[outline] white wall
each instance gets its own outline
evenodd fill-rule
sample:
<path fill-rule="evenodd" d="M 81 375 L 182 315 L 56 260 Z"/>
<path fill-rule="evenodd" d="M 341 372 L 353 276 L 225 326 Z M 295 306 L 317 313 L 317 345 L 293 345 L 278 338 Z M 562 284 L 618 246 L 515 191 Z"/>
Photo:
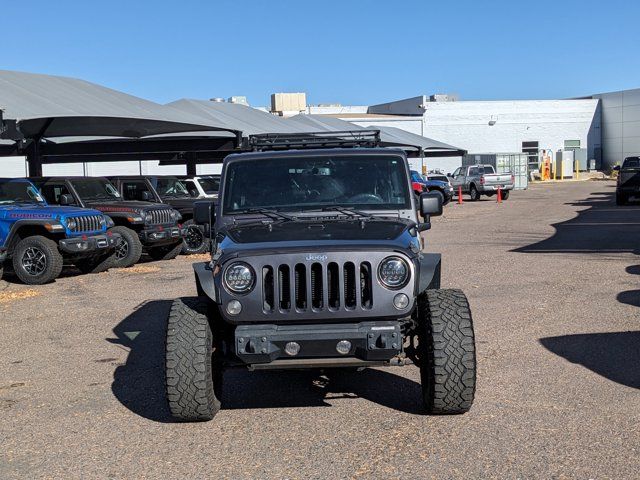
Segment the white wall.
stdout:
<path fill-rule="evenodd" d="M 594 151 L 601 143 L 601 125 L 597 100 L 582 100 L 482 101 L 427 102 L 424 116 L 397 116 L 406 106 L 406 101 L 398 101 L 398 112 L 394 111 L 393 104 L 385 104 L 390 115 L 386 118 L 365 115 L 361 118 L 344 118 L 361 126 L 392 126 L 465 149 L 471 153 L 502 153 L 522 151 L 522 141 L 539 141 L 539 149 L 550 149 L 554 152 L 564 148 L 564 140 L 580 140 L 582 148 L 587 148 L 589 158 L 594 158 Z M 432 159 L 436 169 L 440 163 L 451 167 L 456 163 L 456 159 Z"/>
<path fill-rule="evenodd" d="M 0 177 L 9 178 L 17 178 L 24 177 L 27 171 L 26 162 L 24 157 L 0 157 Z"/>

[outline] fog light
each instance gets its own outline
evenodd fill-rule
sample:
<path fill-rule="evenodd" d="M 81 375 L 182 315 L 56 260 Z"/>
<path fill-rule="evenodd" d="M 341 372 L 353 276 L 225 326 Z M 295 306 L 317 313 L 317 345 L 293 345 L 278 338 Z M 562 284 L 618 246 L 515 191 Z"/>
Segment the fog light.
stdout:
<path fill-rule="evenodd" d="M 350 341 L 346 340 L 341 340 L 343 341 L 338 342 L 336 346 L 336 348 L 337 352 L 343 355 L 345 355 L 349 353 L 352 345 Z"/>
<path fill-rule="evenodd" d="M 296 342 L 288 342 L 285 346 L 285 352 L 290 356 L 295 356 L 299 353 L 300 349 L 300 345 Z"/>
<path fill-rule="evenodd" d="M 236 315 L 240 313 L 242 309 L 242 307 L 241 303 L 237 300 L 231 300 L 227 305 L 226 309 L 228 314 L 232 315 Z"/>
<path fill-rule="evenodd" d="M 407 308 L 409 304 L 409 298 L 406 294 L 400 293 L 395 296 L 393 302 L 395 308 L 399 310 L 403 310 Z"/>

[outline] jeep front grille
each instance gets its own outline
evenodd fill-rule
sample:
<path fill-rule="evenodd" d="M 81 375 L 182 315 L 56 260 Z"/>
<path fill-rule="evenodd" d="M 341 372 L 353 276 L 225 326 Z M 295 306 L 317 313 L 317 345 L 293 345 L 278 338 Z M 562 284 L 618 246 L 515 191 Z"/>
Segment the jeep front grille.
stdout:
<path fill-rule="evenodd" d="M 317 262 L 312 264 L 298 263 L 292 267 L 286 264 L 274 265 L 265 265 L 262 269 L 262 295 L 263 311 L 267 313 L 277 310 L 285 312 L 293 310 L 318 312 L 323 311 L 353 310 L 359 306 L 365 309 L 371 309 L 373 305 L 373 270 L 369 262 L 346 262 L 342 264 L 331 262 L 327 264 Z"/>
<path fill-rule="evenodd" d="M 97 231 L 102 229 L 102 225 L 103 215 L 87 215 L 85 216 L 79 216 L 69 217 L 69 220 L 75 221 L 75 228 L 69 230 L 76 233 L 85 232 Z"/>
<path fill-rule="evenodd" d="M 172 211 L 166 208 L 162 209 L 157 209 L 151 210 L 147 213 L 150 213 L 152 218 L 150 224 L 156 225 L 159 224 L 167 224 L 175 222 L 171 215 Z"/>

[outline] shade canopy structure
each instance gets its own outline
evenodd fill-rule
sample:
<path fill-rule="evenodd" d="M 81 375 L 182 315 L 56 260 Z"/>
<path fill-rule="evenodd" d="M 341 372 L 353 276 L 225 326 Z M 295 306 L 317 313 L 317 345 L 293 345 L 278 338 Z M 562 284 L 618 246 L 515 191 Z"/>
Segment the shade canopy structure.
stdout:
<path fill-rule="evenodd" d="M 48 75 L 0 70 L 0 107 L 4 112 L 4 118 L 15 120 L 21 134 L 26 138 L 42 138 L 80 136 L 106 136 L 130 138 L 140 138 L 152 135 L 180 132 L 225 131 L 235 135 L 235 130 L 225 125 L 204 124 L 197 118 L 178 110 L 171 109 L 147 100 L 79 79 Z"/>
<path fill-rule="evenodd" d="M 309 132 L 310 128 L 306 125 L 302 125 L 290 122 L 283 118 L 242 104 L 190 99 L 183 99 L 167 104 L 167 106 L 199 119 L 208 124 L 227 125 L 241 131 L 243 136 L 247 138 L 251 135 L 273 133 L 302 133 Z"/>
<path fill-rule="evenodd" d="M 467 152 L 463 149 L 453 146 L 394 127 L 372 125 L 365 127 L 359 126 L 353 123 L 338 118 L 319 115 L 310 115 L 300 114 L 287 119 L 288 122 L 294 123 L 302 127 L 304 125 L 317 130 L 339 131 L 352 130 L 369 130 L 376 129 L 380 131 L 380 145 L 388 147 L 398 147 L 407 150 L 410 155 L 415 156 L 435 157 L 442 156 L 462 156 Z"/>

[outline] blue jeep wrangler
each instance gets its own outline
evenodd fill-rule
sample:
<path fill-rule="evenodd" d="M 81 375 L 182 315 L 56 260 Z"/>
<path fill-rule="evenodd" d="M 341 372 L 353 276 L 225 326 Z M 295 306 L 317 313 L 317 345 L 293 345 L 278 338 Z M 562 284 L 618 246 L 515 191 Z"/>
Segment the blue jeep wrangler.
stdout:
<path fill-rule="evenodd" d="M 98 272 L 106 270 L 111 266 L 116 247 L 119 241 L 119 235 L 106 231 L 113 226 L 113 220 L 96 210 L 71 207 L 50 207 L 33 184 L 26 179 L 0 179 L 0 278 L 3 265 L 11 266 L 19 279 L 26 284 L 33 285 L 48 283 L 57 278 L 61 272 L 64 260 L 74 263 L 83 273 Z"/>

